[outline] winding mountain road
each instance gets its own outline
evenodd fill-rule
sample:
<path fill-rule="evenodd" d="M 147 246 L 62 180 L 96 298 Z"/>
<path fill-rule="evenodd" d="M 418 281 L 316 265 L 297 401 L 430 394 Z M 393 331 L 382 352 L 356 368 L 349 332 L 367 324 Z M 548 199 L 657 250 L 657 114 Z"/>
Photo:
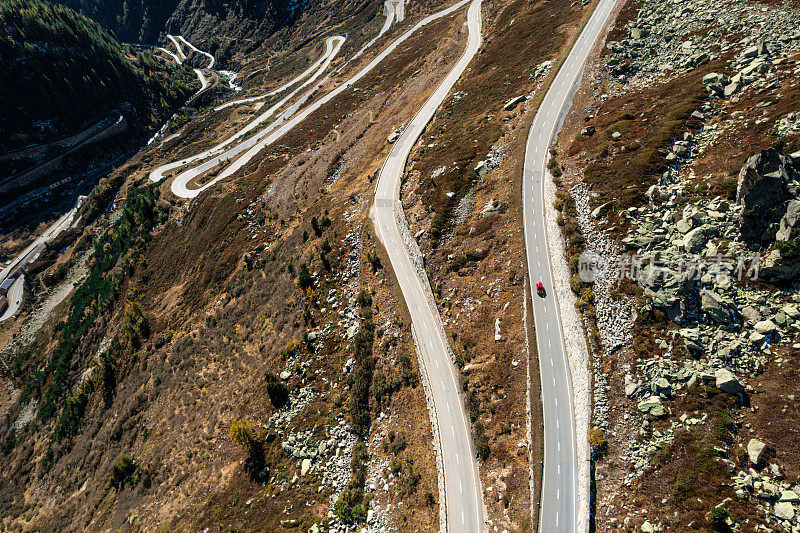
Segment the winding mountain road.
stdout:
<path fill-rule="evenodd" d="M 454 5 L 424 18 L 394 41 L 356 74 L 319 99 L 298 112 L 301 107 L 328 78 L 323 79 L 303 95 L 266 128 L 245 141 L 221 153 L 220 150 L 258 125 L 252 122 L 233 136 L 214 147 L 194 156 L 159 167 L 150 173 L 150 180 L 156 182 L 165 178 L 167 172 L 180 168 L 200 159 L 211 158 L 197 165 L 178 172 L 174 177 L 171 186 L 172 192 L 181 198 L 194 198 L 202 192 L 236 173 L 263 149 L 276 141 L 320 108 L 344 92 L 366 75 L 413 34 L 421 28 L 440 18 L 448 15 L 465 5 L 470 0 L 462 0 Z M 192 180 L 220 164 L 228 166 L 214 178 L 201 186 L 192 188 L 188 185 Z M 334 54 L 331 54 L 317 72 L 321 73 L 328 65 Z M 341 47 L 344 37 L 333 37 L 330 39 L 342 39 L 337 46 Z"/>
<path fill-rule="evenodd" d="M 454 532 L 481 532 L 484 527 L 484 512 L 481 485 L 469 424 L 460 390 L 457 371 L 450 359 L 449 349 L 441 320 L 431 295 L 427 279 L 420 276 L 403 242 L 397 220 L 396 202 L 401 178 L 409 152 L 436 111 L 479 49 L 481 41 L 481 0 L 463 0 L 445 9 L 425 17 L 393 42 L 357 73 L 328 93 L 301 110 L 300 106 L 324 83 L 324 79 L 313 87 L 268 127 L 246 140 L 230 148 L 224 148 L 259 125 L 257 119 L 220 144 L 195 156 L 159 167 L 151 173 L 150 180 L 158 182 L 173 170 L 179 170 L 171 185 L 172 191 L 180 197 L 191 198 L 238 171 L 269 144 L 273 143 L 324 105 L 352 87 L 413 34 L 431 22 L 455 12 L 471 2 L 467 15 L 468 43 L 462 56 L 400 135 L 383 167 L 377 184 L 374 218 L 379 236 L 385 244 L 411 314 L 416 339 L 435 412 L 435 424 L 443 470 L 443 490 L 445 497 L 441 502 L 446 530 Z M 325 70 L 344 41 L 344 37 L 332 37 L 316 72 L 303 86 L 308 86 Z M 229 165 L 213 179 L 199 187 L 189 188 L 189 182 L 214 167 L 231 161 Z M 387 29 L 396 6 L 387 4 Z M 268 116 L 284 103 L 280 103 L 261 117 Z M 193 167 L 186 167 L 199 160 L 205 160 Z"/>
<path fill-rule="evenodd" d="M 227 149 L 228 145 L 252 131 L 270 118 L 280 108 L 305 87 L 316 80 L 325 71 L 345 40 L 342 36 L 328 38 L 326 42 L 330 50 L 314 75 L 306 82 L 227 139 L 213 147 L 188 158 L 163 165 L 153 170 L 149 176 L 151 181 L 157 182 L 165 177 L 165 173 L 203 159 L 203 162 L 185 169 L 174 176 L 171 189 L 178 197 L 192 198 L 228 175 L 221 175 L 202 186 L 197 188 L 189 188 L 188 184 L 195 178 L 219 165 L 224 165 L 243 152 L 259 144 L 262 139 L 295 113 L 297 109 L 314 91 L 316 87 L 302 97 L 285 111 L 270 125 L 246 140 Z M 242 166 L 252 158 L 254 153 L 245 159 L 240 159 L 236 161 Z"/>
<path fill-rule="evenodd" d="M 435 407 L 435 431 L 443 464 L 445 502 L 446 530 L 453 532 L 479 532 L 483 530 L 483 506 L 481 484 L 464 402 L 459 391 L 458 373 L 449 356 L 449 348 L 441 318 L 432 297 L 427 276 L 413 261 L 405 243 L 399 220 L 404 217 L 399 199 L 401 180 L 409 153 L 439 107 L 480 47 L 481 41 L 481 0 L 473 0 L 468 11 L 467 22 L 469 33 L 467 46 L 462 56 L 396 140 L 380 172 L 376 187 L 373 217 L 378 236 L 384 244 L 411 316 L 416 345 Z"/>
<path fill-rule="evenodd" d="M 209 60 L 209 64 L 204 68 L 208 69 L 212 69 L 215 63 L 215 59 L 214 56 L 207 52 L 203 51 L 199 49 L 187 40 L 181 35 L 177 37 L 181 41 L 187 46 L 197 53 L 206 56 Z"/>
<path fill-rule="evenodd" d="M 553 81 L 541 104 L 532 124 L 527 141 L 523 173 L 523 217 L 529 278 L 531 288 L 542 282 L 546 292 L 546 297 L 532 296 L 542 389 L 544 425 L 544 462 L 539 530 L 543 532 L 570 532 L 588 529 L 582 525 L 588 523 L 588 506 L 579 505 L 579 490 L 584 501 L 588 503 L 588 471 L 579 478 L 579 460 L 585 463 L 589 461 L 588 452 L 578 453 L 578 438 L 585 439 L 586 435 L 577 436 L 572 381 L 554 283 L 552 264 L 567 258 L 551 256 L 545 222 L 545 208 L 544 181 L 551 178 L 546 169 L 549 148 L 562 124 L 582 75 L 586 60 L 616 4 L 617 0 L 600 0 L 594 11 Z M 572 305 L 571 301 L 561 305 Z"/>

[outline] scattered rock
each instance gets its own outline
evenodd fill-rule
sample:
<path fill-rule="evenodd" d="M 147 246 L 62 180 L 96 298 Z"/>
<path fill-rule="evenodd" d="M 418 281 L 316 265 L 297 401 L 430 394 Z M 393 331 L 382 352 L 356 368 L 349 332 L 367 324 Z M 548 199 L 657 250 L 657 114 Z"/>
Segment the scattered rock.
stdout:
<path fill-rule="evenodd" d="M 503 111 L 510 111 L 514 109 L 518 104 L 527 100 L 527 95 L 522 95 L 511 99 L 506 102 L 503 107 Z"/>
<path fill-rule="evenodd" d="M 791 520 L 795 517 L 795 512 L 794 508 L 792 504 L 788 502 L 780 502 L 775 504 L 773 512 L 775 516 L 784 520 Z"/>
<path fill-rule="evenodd" d="M 492 198 L 492 199 L 488 201 L 486 205 L 482 208 L 481 213 L 481 217 L 486 217 L 498 214 L 500 212 L 502 205 L 497 199 Z"/>
<path fill-rule="evenodd" d="M 474 169 L 475 174 L 478 179 L 482 179 L 488 173 L 488 169 L 485 160 L 480 160 Z"/>

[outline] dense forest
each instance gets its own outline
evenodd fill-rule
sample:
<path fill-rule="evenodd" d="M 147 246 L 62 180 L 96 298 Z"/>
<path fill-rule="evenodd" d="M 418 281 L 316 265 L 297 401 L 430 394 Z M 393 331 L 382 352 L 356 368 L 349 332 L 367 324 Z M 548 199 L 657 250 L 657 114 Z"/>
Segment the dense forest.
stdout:
<path fill-rule="evenodd" d="M 39 0 L 0 0 L 0 22 L 5 31 L 0 34 L 0 101 L 11 103 L 0 116 L 0 149 L 9 149 L 47 140 L 72 133 L 102 113 L 116 108 L 124 110 L 138 127 L 152 126 L 176 103 L 186 98 L 196 87 L 196 79 L 190 69 L 178 67 L 146 50 L 122 45 L 106 30 L 97 23 L 66 7 Z"/>
<path fill-rule="evenodd" d="M 179 0 L 60 0 L 59 3 L 71 8 L 98 22 L 114 32 L 119 39 L 125 42 L 153 43 L 157 41 L 160 33 L 165 23 L 178 5 Z"/>
<path fill-rule="evenodd" d="M 213 33 L 224 34 L 230 41 L 245 38 L 265 38 L 278 28 L 291 22 L 299 13 L 306 2 L 302 0 L 55 0 L 61 4 L 67 6 L 94 20 L 115 33 L 121 41 L 148 44 L 156 43 L 165 31 L 188 34 L 205 43 Z"/>

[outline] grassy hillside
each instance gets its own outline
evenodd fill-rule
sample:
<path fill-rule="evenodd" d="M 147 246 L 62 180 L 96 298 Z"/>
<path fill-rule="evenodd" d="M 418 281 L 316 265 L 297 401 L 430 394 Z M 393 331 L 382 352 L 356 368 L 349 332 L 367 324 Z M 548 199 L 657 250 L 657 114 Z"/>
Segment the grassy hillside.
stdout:
<path fill-rule="evenodd" d="M 6 108 L 0 119 L 0 149 L 9 149 L 71 133 L 102 112 L 121 107 L 129 112 L 138 126 L 150 126 L 175 103 L 185 98 L 193 91 L 194 77 L 190 70 L 179 69 L 146 51 L 134 51 L 122 45 L 98 24 L 68 8 L 36 0 L 0 0 L 0 23 L 5 30 L 0 36 L 0 100 L 15 104 Z"/>

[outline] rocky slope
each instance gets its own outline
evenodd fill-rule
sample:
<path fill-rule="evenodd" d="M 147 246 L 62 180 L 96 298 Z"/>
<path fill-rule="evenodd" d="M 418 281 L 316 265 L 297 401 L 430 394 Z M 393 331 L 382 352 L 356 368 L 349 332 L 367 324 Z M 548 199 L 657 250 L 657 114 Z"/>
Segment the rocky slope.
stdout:
<path fill-rule="evenodd" d="M 642 531 L 681 530 L 794 531 L 797 527 L 798 458 L 791 443 L 800 426 L 793 400 L 798 391 L 793 361 L 799 351 L 797 237 L 798 137 L 791 124 L 798 104 L 799 12 L 793 4 L 763 5 L 756 2 L 626 2 L 586 80 L 559 140 L 557 168 L 563 172 L 564 198 L 574 206 L 563 211 L 575 258 L 575 281 L 589 330 L 596 330 L 594 409 L 597 492 L 596 513 L 597 531 L 638 528 Z"/>

